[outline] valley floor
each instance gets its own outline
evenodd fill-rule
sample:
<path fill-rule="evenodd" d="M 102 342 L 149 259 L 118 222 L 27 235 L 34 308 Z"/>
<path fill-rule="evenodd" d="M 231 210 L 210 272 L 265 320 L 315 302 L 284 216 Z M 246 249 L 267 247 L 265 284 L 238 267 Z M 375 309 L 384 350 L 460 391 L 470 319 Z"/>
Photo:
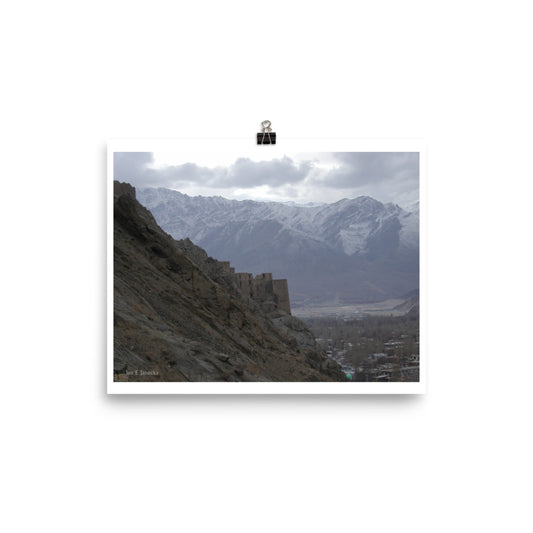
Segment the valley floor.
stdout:
<path fill-rule="evenodd" d="M 399 316 L 403 315 L 406 311 L 394 309 L 398 306 L 404 303 L 406 299 L 390 299 L 381 302 L 354 304 L 347 305 L 319 304 L 314 304 L 297 306 L 292 308 L 292 314 L 302 319 L 309 318 L 331 317 L 348 318 L 353 318 L 362 317 L 366 315 L 388 315 Z"/>

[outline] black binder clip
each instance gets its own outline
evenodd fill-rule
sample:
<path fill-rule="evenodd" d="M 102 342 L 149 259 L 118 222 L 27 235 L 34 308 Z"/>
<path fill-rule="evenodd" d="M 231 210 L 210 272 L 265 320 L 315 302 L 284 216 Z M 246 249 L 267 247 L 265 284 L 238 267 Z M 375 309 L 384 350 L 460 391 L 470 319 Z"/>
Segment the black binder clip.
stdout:
<path fill-rule="evenodd" d="M 271 123 L 269 120 L 266 120 L 261 123 L 262 128 L 262 132 L 257 133 L 257 145 L 268 144 L 276 144 L 276 133 L 272 132 Z"/>

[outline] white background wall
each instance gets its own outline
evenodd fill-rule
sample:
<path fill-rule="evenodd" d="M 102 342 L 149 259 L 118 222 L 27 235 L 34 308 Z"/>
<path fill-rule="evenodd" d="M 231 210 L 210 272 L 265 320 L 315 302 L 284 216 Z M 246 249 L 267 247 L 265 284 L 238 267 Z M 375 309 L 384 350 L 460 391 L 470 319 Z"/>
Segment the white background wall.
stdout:
<path fill-rule="evenodd" d="M 4 2 L 0 15 L 1 95 L 2 359 L 2 524 L 6 532 L 327 531 L 402 532 L 531 531 L 531 400 L 531 149 L 533 116 L 530 53 L 532 41 L 526 2 L 249 1 L 198 2 L 50 2 Z M 271 119 L 279 137 L 424 138 L 428 147 L 428 279 L 429 393 L 424 397 L 106 397 L 105 392 L 105 143 L 108 138 L 233 136 L 254 135 L 260 120 Z"/>

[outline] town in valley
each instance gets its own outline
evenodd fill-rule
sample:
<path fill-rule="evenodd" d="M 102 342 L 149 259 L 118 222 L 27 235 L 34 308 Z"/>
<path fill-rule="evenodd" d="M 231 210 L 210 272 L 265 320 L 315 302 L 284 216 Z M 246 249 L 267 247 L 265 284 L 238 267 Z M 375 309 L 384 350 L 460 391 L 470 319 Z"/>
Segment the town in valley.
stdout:
<path fill-rule="evenodd" d="M 420 362 L 419 317 L 418 305 L 413 305 L 408 312 L 400 313 L 395 310 L 380 309 L 377 313 L 374 305 L 373 314 L 359 312 L 347 314 L 330 312 L 330 316 L 322 316 L 302 317 L 313 332 L 319 345 L 329 358 L 337 362 L 350 380 L 360 382 L 418 382 L 420 377 L 419 366 Z"/>

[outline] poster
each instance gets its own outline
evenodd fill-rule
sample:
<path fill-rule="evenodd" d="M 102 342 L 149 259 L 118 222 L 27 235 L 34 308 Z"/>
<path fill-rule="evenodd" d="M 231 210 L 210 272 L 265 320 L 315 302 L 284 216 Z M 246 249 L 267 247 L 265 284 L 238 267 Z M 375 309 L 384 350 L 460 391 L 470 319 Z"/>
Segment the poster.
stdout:
<path fill-rule="evenodd" d="M 108 393 L 187 394 L 387 394 L 422 393 L 425 389 L 424 317 L 424 152 L 416 143 L 315 140 L 284 140 L 274 146 L 258 146 L 249 141 L 110 141 L 108 147 Z"/>

